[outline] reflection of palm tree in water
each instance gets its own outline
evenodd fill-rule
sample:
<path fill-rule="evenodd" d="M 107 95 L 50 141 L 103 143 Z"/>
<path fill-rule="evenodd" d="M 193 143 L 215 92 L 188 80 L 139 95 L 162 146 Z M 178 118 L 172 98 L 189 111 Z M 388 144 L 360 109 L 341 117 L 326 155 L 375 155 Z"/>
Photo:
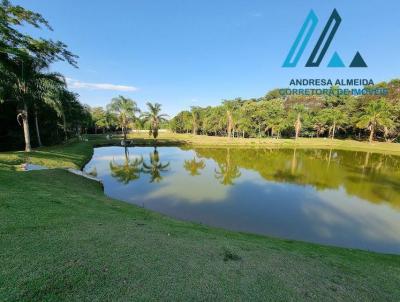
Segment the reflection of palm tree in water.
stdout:
<path fill-rule="evenodd" d="M 201 170 L 205 168 L 205 165 L 204 160 L 202 160 L 196 161 L 196 158 L 191 159 L 193 160 L 185 160 L 184 163 L 184 167 L 186 171 L 188 171 L 191 176 L 195 176 L 200 175 L 199 170 Z"/>
<path fill-rule="evenodd" d="M 291 158 L 290 163 L 290 167 L 288 166 L 284 167 L 286 168 L 276 170 L 274 177 L 276 180 L 284 182 L 292 182 L 301 183 L 301 180 L 303 177 L 299 168 L 298 160 L 297 155 L 297 150 L 295 147 L 293 150 L 292 160 Z"/>
<path fill-rule="evenodd" d="M 164 164 L 160 162 L 159 154 L 157 150 L 157 147 L 154 147 L 154 149 L 153 153 L 150 153 L 150 163 L 149 165 L 144 162 L 143 163 L 143 172 L 149 174 L 150 174 L 151 178 L 150 177 L 150 182 L 160 182 L 162 179 L 161 172 L 163 172 L 168 171 L 169 163 Z"/>
<path fill-rule="evenodd" d="M 297 152 L 296 148 L 294 148 L 292 160 L 291 165 L 291 174 L 294 175 L 296 171 L 297 167 L 297 163 L 296 150 Z"/>
<path fill-rule="evenodd" d="M 228 147 L 227 152 L 226 159 L 225 163 L 218 163 L 218 166 L 219 170 L 215 169 L 215 178 L 219 180 L 221 184 L 226 185 L 234 185 L 233 180 L 241 176 L 238 166 L 232 163 L 230 157 L 230 150 Z"/>
<path fill-rule="evenodd" d="M 365 154 L 365 158 L 364 163 L 362 166 L 362 175 L 364 176 L 370 172 L 371 168 L 369 165 L 370 156 L 370 152 L 366 152 Z"/>
<path fill-rule="evenodd" d="M 140 177 L 141 167 L 143 162 L 143 158 L 136 158 L 133 160 L 129 160 L 129 151 L 127 147 L 124 148 L 125 154 L 125 160 L 123 164 L 119 164 L 112 160 L 109 165 L 110 166 L 111 174 L 114 177 L 119 181 L 125 184 L 127 184 L 131 181 L 138 179 Z"/>

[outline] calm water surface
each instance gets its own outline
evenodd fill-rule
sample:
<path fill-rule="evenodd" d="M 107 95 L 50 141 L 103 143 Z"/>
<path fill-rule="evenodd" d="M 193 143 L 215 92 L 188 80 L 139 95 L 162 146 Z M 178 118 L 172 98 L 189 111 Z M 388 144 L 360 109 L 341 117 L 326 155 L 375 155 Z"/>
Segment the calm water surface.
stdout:
<path fill-rule="evenodd" d="M 330 150 L 316 150 L 286 149 L 282 150 L 223 148 L 196 148 L 192 149 L 176 147 L 104 147 L 96 148 L 92 159 L 85 167 L 85 172 L 93 174 L 103 181 L 106 195 L 178 218 L 230 229 L 325 244 L 400 254 L 400 157 L 370 153 Z"/>

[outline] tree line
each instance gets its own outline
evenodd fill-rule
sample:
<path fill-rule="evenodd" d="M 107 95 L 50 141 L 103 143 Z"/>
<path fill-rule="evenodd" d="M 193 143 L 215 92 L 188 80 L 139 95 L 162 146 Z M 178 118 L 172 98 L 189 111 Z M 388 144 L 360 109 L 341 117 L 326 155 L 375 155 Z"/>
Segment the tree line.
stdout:
<path fill-rule="evenodd" d="M 78 95 L 68 90 L 64 76 L 57 72 L 50 71 L 51 64 L 58 61 L 63 61 L 77 68 L 77 56 L 68 50 L 67 46 L 62 41 L 54 41 L 50 39 L 36 38 L 20 31 L 21 27 L 28 25 L 34 28 L 53 30 L 48 22 L 39 14 L 17 5 L 13 5 L 7 0 L 0 0 L 0 135 L 1 149 L 12 148 L 19 148 L 24 145 L 26 151 L 31 151 L 32 141 L 34 145 L 40 146 L 44 143 L 49 144 L 68 139 L 70 135 L 79 134 L 90 125 L 91 116 L 89 108 L 79 102 Z"/>
<path fill-rule="evenodd" d="M 400 80 L 396 79 L 387 83 L 383 82 L 373 86 L 367 86 L 366 89 L 387 88 L 389 93 L 385 96 L 367 95 L 357 97 L 335 93 L 339 91 L 339 86 L 332 87 L 333 94 L 324 96 L 289 96 L 284 97 L 280 95 L 280 88 L 271 91 L 261 98 L 246 99 L 238 98 L 231 100 L 223 100 L 221 105 L 204 107 L 192 106 L 189 110 L 181 111 L 170 122 L 170 128 L 175 132 L 219 136 L 249 138 L 262 137 L 286 138 L 293 137 L 315 137 L 344 138 L 365 139 L 371 142 L 376 139 L 392 142 L 399 140 L 400 128 Z"/>
<path fill-rule="evenodd" d="M 161 112 L 161 104 L 147 102 L 146 105 L 148 110 L 143 112 L 138 107 L 137 103 L 132 99 L 120 95 L 112 99 L 105 109 L 102 107 L 95 107 L 90 110 L 92 122 L 94 129 L 94 133 L 103 132 L 101 133 L 112 132 L 120 129 L 126 141 L 129 130 L 134 129 L 144 129 L 149 130 L 149 133 L 155 140 L 158 136 L 158 132 L 161 127 L 166 127 L 168 124 L 167 115 L 162 113 Z"/>

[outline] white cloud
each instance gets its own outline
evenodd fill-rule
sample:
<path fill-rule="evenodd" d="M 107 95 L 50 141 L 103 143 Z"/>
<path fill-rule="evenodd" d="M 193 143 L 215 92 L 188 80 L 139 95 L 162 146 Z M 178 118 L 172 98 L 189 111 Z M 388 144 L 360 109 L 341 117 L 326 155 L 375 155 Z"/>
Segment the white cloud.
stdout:
<path fill-rule="evenodd" d="M 305 203 L 303 210 L 314 222 L 317 222 L 318 229 L 322 229 L 328 236 L 331 229 L 333 234 L 341 227 L 347 228 L 353 232 L 352 236 L 357 235 L 357 237 L 376 242 L 383 241 L 400 244 L 399 229 L 400 231 L 400 212 L 392 208 L 387 204 L 376 204 L 365 201 L 357 197 L 348 195 L 342 186 L 339 190 L 325 190 L 316 192 L 321 203 L 317 204 Z"/>
<path fill-rule="evenodd" d="M 94 83 L 82 82 L 78 80 L 70 78 L 66 78 L 67 83 L 69 88 L 78 89 L 86 89 L 103 90 L 122 91 L 127 92 L 131 92 L 136 91 L 139 89 L 133 86 L 118 85 L 106 83 Z"/>

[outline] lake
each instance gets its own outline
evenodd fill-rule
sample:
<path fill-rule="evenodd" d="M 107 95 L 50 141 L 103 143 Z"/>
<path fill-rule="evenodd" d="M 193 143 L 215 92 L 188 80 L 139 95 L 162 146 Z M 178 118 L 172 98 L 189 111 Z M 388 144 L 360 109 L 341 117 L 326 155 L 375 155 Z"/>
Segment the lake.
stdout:
<path fill-rule="evenodd" d="M 400 157 L 381 154 L 323 149 L 277 149 L 158 147 L 103 147 L 95 148 L 93 157 L 83 170 L 102 180 L 106 195 L 176 218 L 234 230 L 337 246 L 400 254 Z"/>

